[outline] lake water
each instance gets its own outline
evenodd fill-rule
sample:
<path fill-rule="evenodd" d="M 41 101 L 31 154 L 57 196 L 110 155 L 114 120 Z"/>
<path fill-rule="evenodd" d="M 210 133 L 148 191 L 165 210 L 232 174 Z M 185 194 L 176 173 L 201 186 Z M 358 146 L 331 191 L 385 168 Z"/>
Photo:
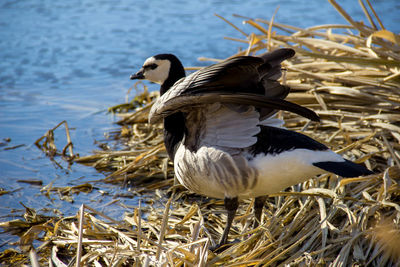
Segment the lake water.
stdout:
<path fill-rule="evenodd" d="M 116 127 L 113 123 L 115 119 L 106 112 L 107 107 L 122 103 L 129 87 L 133 84 L 129 79 L 129 75 L 138 69 L 147 57 L 160 53 L 175 53 L 186 66 L 205 65 L 209 63 L 196 61 L 198 57 L 225 58 L 236 52 L 239 45 L 222 37 L 243 37 L 239 33 L 213 14 L 216 13 L 234 22 L 248 33 L 253 32 L 252 28 L 241 25 L 241 20 L 231 15 L 238 14 L 255 18 L 270 19 L 276 8 L 280 6 L 274 21 L 301 27 L 333 23 L 347 23 L 327 1 L 314 0 L 262 1 L 258 0 L 236 1 L 174 1 L 170 0 L 138 1 L 71 0 L 67 1 L 38 0 L 24 0 L 18 1 L 2 0 L 0 4 L 0 187 L 13 193 L 0 196 L 0 221 L 18 218 L 23 210 L 19 201 L 30 207 L 38 208 L 41 213 L 53 214 L 55 208 L 67 215 L 74 214 L 83 202 L 100 209 L 118 219 L 122 211 L 107 206 L 113 195 L 125 190 L 117 186 L 99 185 L 112 192 L 111 196 L 104 196 L 97 190 L 89 194 L 74 195 L 74 203 L 63 202 L 56 195 L 49 198 L 40 193 L 40 187 L 17 182 L 26 179 L 39 179 L 46 185 L 53 182 L 55 186 L 77 185 L 87 181 L 100 179 L 105 176 L 91 168 L 75 164 L 69 168 L 62 160 L 57 159 L 59 166 L 50 160 L 32 144 L 49 129 L 65 119 L 69 122 L 75 152 L 85 156 L 97 148 L 95 142 L 104 139 L 103 134 Z M 396 33 L 400 32 L 400 2 L 396 0 L 372 1 L 385 26 Z M 338 1 L 355 20 L 365 20 L 357 1 Z M 56 135 L 58 143 L 65 144 L 63 130 L 57 130 Z M 0 251 L 11 237 L 0 236 Z M 137 199 L 122 199 L 126 205 L 137 205 Z M 155 90 L 159 88 L 155 85 L 148 85 Z"/>

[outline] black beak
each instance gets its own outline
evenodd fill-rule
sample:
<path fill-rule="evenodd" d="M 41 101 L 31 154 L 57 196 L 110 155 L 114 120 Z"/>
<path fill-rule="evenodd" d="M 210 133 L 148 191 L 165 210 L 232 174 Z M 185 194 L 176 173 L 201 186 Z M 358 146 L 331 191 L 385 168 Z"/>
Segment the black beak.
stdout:
<path fill-rule="evenodd" d="M 132 74 L 130 77 L 131 80 L 138 79 L 145 79 L 143 72 L 145 70 L 141 69 L 135 74 Z"/>

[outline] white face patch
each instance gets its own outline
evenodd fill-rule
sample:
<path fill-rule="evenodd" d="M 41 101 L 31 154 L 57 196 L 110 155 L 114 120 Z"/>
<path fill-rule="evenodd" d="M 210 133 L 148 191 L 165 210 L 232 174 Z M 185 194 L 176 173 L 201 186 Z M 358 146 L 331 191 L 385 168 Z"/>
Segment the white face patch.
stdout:
<path fill-rule="evenodd" d="M 144 62 L 143 67 L 143 72 L 145 79 L 155 83 L 162 84 L 163 84 L 166 79 L 168 78 L 170 67 L 171 64 L 169 60 L 165 60 L 155 59 L 154 57 L 150 57 Z"/>

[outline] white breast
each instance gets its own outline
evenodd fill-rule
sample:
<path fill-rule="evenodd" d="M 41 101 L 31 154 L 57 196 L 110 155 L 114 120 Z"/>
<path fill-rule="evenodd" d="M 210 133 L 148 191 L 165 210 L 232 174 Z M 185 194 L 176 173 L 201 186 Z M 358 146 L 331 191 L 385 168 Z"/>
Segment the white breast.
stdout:
<path fill-rule="evenodd" d="M 247 161 L 244 157 L 239 155 L 233 156 L 217 148 L 203 146 L 195 151 L 191 151 L 181 144 L 178 149 L 174 161 L 174 167 L 175 173 L 180 183 L 192 191 L 203 195 L 216 198 L 235 197 L 246 191 L 251 191 L 256 184 L 257 177 L 257 173 L 255 169 L 249 166 Z"/>

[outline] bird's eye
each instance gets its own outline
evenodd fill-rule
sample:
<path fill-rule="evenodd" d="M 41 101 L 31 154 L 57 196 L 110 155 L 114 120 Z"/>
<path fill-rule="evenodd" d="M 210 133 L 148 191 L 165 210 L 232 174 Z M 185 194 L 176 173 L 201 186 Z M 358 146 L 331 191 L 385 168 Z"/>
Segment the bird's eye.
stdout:
<path fill-rule="evenodd" d="M 158 65 L 154 63 L 152 64 L 148 64 L 150 65 L 143 66 L 143 68 L 148 69 L 152 69 L 153 70 L 157 68 L 158 66 Z"/>

